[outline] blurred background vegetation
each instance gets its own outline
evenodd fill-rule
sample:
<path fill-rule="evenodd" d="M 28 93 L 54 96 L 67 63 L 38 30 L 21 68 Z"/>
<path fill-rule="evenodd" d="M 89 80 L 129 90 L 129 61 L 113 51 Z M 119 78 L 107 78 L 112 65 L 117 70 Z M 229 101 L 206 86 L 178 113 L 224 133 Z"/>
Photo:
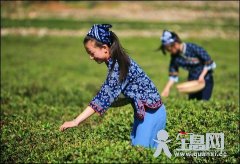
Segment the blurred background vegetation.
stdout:
<path fill-rule="evenodd" d="M 140 2 L 132 1 L 110 1 L 106 2 L 102 1 L 82 1 L 25 1 L 1 1 L 1 9 L 2 27 L 8 28 L 17 27 L 31 27 L 38 28 L 65 29 L 86 30 L 94 23 L 102 23 L 111 22 L 116 30 L 125 36 L 137 36 L 141 35 L 148 36 L 160 35 L 161 31 L 165 28 L 177 31 L 183 37 L 231 37 L 238 38 L 239 18 L 239 3 L 236 1 L 174 1 L 170 2 L 162 1 L 144 1 Z M 137 32 L 131 30 L 133 30 L 140 30 Z M 83 32 L 78 35 L 83 35 Z M 150 30 L 154 32 L 149 32 Z"/>

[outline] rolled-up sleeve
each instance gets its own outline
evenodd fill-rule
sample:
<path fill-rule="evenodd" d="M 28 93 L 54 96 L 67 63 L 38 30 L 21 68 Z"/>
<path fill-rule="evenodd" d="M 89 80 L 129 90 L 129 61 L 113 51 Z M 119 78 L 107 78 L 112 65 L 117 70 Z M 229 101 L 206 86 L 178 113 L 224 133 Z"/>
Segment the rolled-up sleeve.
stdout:
<path fill-rule="evenodd" d="M 112 72 L 108 73 L 107 79 L 105 81 L 100 90 L 97 94 L 92 100 L 89 104 L 90 108 L 91 107 L 97 112 L 101 115 L 105 113 L 105 112 L 114 101 L 120 94 L 122 90 L 121 88 L 121 84 L 119 81 L 119 71 L 118 71 L 114 69 Z"/>
<path fill-rule="evenodd" d="M 197 46 L 195 46 L 195 52 L 199 58 L 200 58 L 204 65 L 204 69 L 211 70 L 215 69 L 216 67 L 216 63 L 212 60 L 210 56 L 207 52 L 206 50 L 201 47 Z"/>
<path fill-rule="evenodd" d="M 169 69 L 169 80 L 171 80 L 175 82 L 178 82 L 178 66 L 176 64 L 174 59 L 172 58 L 170 62 Z"/>

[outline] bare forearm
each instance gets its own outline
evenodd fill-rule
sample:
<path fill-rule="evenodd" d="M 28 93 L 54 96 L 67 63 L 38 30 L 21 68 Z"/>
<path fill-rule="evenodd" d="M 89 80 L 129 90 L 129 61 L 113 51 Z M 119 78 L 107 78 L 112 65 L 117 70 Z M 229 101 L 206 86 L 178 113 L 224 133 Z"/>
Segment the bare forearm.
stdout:
<path fill-rule="evenodd" d="M 169 95 L 170 89 L 173 85 L 174 83 L 174 81 L 170 79 L 166 85 L 162 93 L 161 92 L 161 96 L 166 97 L 170 96 Z"/>
<path fill-rule="evenodd" d="M 166 89 L 170 90 L 174 83 L 174 81 L 173 80 L 169 80 L 167 84 L 165 85 L 165 89 Z"/>
<path fill-rule="evenodd" d="M 203 69 L 203 70 L 200 75 L 200 77 L 204 78 L 208 71 L 207 69 Z"/>
<path fill-rule="evenodd" d="M 79 115 L 75 120 L 74 118 L 74 122 L 78 125 L 83 121 L 89 117 L 93 114 L 95 113 L 94 109 L 93 109 L 89 106 L 80 114 Z"/>

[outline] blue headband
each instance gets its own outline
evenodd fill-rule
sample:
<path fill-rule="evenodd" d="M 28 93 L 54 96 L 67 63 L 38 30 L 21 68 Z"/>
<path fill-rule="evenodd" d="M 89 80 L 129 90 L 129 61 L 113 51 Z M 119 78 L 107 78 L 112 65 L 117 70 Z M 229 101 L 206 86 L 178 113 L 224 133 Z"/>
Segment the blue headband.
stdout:
<path fill-rule="evenodd" d="M 161 39 L 163 45 L 167 45 L 172 43 L 175 42 L 175 37 L 173 37 L 171 32 L 166 30 L 164 30 L 162 35 L 160 39 Z"/>
<path fill-rule="evenodd" d="M 110 45 L 112 44 L 111 39 L 111 31 L 109 31 L 109 27 L 110 28 L 113 26 L 109 24 L 94 24 L 88 33 L 87 36 L 89 36 L 95 39 L 100 42 L 105 44 Z"/>

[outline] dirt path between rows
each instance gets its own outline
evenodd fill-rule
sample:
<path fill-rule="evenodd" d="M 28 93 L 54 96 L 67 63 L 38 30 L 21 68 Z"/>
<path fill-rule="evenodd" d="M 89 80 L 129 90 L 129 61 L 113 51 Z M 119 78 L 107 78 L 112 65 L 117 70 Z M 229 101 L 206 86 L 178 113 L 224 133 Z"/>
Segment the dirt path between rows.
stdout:
<path fill-rule="evenodd" d="M 3 11 L 1 11 L 2 17 L 8 17 L 16 19 L 20 19 L 49 18 L 69 18 L 79 20 L 86 19 L 90 20 L 94 18 L 103 19 L 108 19 L 149 21 L 180 22 L 186 22 L 209 19 L 212 20 L 220 21 L 220 22 L 224 19 L 228 19 L 239 20 L 239 2 L 235 1 L 165 1 L 115 1 L 81 2 L 77 2 L 49 1 L 44 3 L 36 2 L 29 2 L 28 5 L 24 5 L 24 2 L 19 1 L 13 2 L 4 1 L 6 2 L 2 4 Z"/>

